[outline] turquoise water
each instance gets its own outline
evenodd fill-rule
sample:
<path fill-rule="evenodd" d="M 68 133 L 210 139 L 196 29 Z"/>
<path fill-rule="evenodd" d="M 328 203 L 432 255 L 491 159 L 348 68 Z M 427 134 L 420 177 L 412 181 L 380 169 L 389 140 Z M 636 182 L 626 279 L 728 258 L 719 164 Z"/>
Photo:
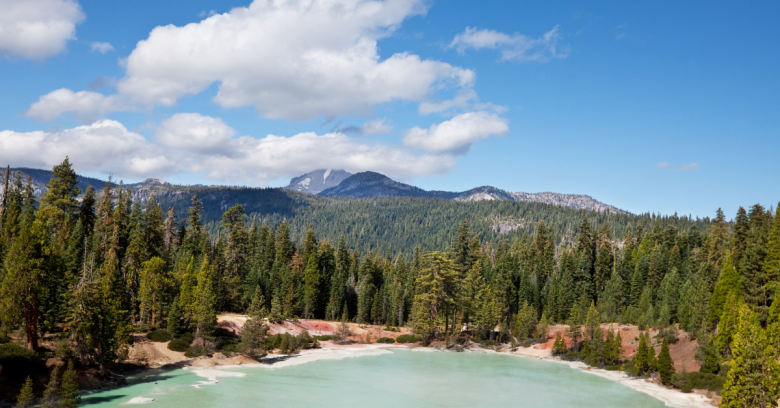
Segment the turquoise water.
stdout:
<path fill-rule="evenodd" d="M 309 364 L 276 369 L 246 368 L 229 370 L 249 374 L 245 377 L 221 377 L 218 384 L 192 387 L 207 379 L 197 376 L 188 370 L 158 370 L 129 378 L 129 386 L 83 396 L 83 405 L 93 407 L 119 407 L 135 397 L 155 398 L 149 406 L 178 408 L 191 407 L 285 407 L 395 408 L 438 407 L 607 408 L 627 407 L 644 408 L 662 408 L 664 403 L 612 381 L 576 370 L 562 364 L 531 359 L 476 353 L 413 352 L 395 349 L 392 354 L 314 362 Z"/>

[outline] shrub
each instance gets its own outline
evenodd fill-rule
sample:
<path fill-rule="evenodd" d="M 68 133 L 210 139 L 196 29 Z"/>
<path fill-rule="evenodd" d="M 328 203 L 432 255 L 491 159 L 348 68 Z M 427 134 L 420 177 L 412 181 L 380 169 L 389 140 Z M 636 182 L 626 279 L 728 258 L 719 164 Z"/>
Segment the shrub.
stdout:
<path fill-rule="evenodd" d="M 168 349 L 179 352 L 185 352 L 189 351 L 190 343 L 183 339 L 174 339 L 168 343 Z"/>
<path fill-rule="evenodd" d="M 337 340 L 338 338 L 338 336 L 334 335 L 317 335 L 313 336 L 316 340 L 321 341 Z"/>
<path fill-rule="evenodd" d="M 723 389 L 725 378 L 711 373 L 697 372 L 691 372 L 687 373 L 677 373 L 672 376 L 672 385 L 677 388 L 687 391 L 694 389 L 704 389 L 711 391 L 719 392 Z"/>
<path fill-rule="evenodd" d="M 377 343 L 391 344 L 396 342 L 395 341 L 393 338 L 387 337 L 381 337 L 376 340 Z"/>
<path fill-rule="evenodd" d="M 159 329 L 151 332 L 146 335 L 148 339 L 154 342 L 167 342 L 173 339 L 173 336 L 167 330 L 163 329 Z"/>
<path fill-rule="evenodd" d="M 27 376 L 33 376 L 44 369 L 44 365 L 36 353 L 15 343 L 0 344 L 0 366 L 2 366 L 2 373 L 7 379 L 20 384 L 25 380 Z"/>
<path fill-rule="evenodd" d="M 418 336 L 410 334 L 405 334 L 398 336 L 395 341 L 399 343 L 405 344 L 406 343 L 416 343 L 421 341 L 421 340 L 420 336 Z"/>
<path fill-rule="evenodd" d="M 190 344 L 194 341 L 194 337 L 193 333 L 189 332 L 183 332 L 185 333 L 181 333 L 177 338 L 185 341 L 189 344 Z"/>

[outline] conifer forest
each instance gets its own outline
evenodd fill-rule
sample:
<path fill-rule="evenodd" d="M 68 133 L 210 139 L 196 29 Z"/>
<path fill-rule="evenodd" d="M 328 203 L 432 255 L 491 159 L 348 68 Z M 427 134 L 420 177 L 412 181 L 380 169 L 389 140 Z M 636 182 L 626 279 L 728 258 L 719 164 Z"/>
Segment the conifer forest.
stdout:
<path fill-rule="evenodd" d="M 438 341 L 460 345 L 466 339 L 484 344 L 529 344 L 547 338 L 549 325 L 568 324 L 565 338 L 557 333 L 553 354 L 595 366 L 621 369 L 634 376 L 657 374 L 663 383 L 685 389 L 694 380 L 720 381 L 723 407 L 775 407 L 780 396 L 780 302 L 776 296 L 780 271 L 780 220 L 770 207 L 747 203 L 735 214 L 725 214 L 713 203 L 713 219 L 590 212 L 540 204 L 504 203 L 459 203 L 426 198 L 345 200 L 323 199 L 299 212 L 258 214 L 237 203 L 223 203 L 219 220 L 210 215 L 218 206 L 205 207 L 195 190 L 186 204 L 165 198 L 134 201 L 130 190 L 109 181 L 102 189 L 79 188 L 76 174 L 67 159 L 53 169 L 46 193 L 38 200 L 28 182 L 5 173 L 0 214 L 0 361 L 3 390 L 25 407 L 37 395 L 70 407 L 79 404 L 73 370 L 91 366 L 108 376 L 125 357 L 134 332 L 160 331 L 192 355 L 212 346 L 259 357 L 271 350 L 313 347 L 317 338 L 268 335 L 264 322 L 303 318 L 410 328 L 423 344 Z M 675 373 L 668 348 L 683 333 L 698 342 L 699 373 Z M 636 324 L 640 330 L 657 329 L 659 336 L 640 335 L 638 353 L 629 359 L 622 354 L 620 331 L 599 329 L 601 324 Z M 484 207 L 499 206 L 504 215 L 524 210 L 524 226 L 505 235 L 490 229 Z M 240 339 L 227 339 L 217 324 L 217 315 L 228 311 L 251 316 Z M 53 373 L 50 385 L 33 382 L 43 360 L 56 353 L 71 364 Z M 355 214 L 363 214 L 377 226 L 373 233 L 362 232 Z M 429 222 L 440 225 L 429 233 L 408 233 Z M 663 344 L 657 357 L 652 344 Z"/>

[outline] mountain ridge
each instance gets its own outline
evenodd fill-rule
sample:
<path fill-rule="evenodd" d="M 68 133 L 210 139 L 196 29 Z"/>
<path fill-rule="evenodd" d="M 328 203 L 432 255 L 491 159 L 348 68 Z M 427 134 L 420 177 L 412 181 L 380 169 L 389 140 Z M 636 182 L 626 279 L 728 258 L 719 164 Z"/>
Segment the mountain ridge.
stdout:
<path fill-rule="evenodd" d="M 346 178 L 338 185 L 321 191 L 318 195 L 329 197 L 340 196 L 355 198 L 394 197 L 423 197 L 438 198 L 462 202 L 489 201 L 499 200 L 537 202 L 602 212 L 608 211 L 614 213 L 629 213 L 614 206 L 600 202 L 587 195 L 544 192 L 538 193 L 510 192 L 490 186 L 481 186 L 463 192 L 429 191 L 410 185 L 393 180 L 379 173 L 369 171 L 355 174 Z"/>

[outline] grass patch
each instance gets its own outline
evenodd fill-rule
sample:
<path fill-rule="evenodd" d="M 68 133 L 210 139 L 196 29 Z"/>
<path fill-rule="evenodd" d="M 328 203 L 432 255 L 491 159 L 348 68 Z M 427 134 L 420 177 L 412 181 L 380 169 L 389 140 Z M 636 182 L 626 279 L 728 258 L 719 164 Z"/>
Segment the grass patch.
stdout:
<path fill-rule="evenodd" d="M 393 338 L 387 337 L 381 337 L 375 341 L 378 343 L 389 344 L 395 343 L 395 341 Z"/>

